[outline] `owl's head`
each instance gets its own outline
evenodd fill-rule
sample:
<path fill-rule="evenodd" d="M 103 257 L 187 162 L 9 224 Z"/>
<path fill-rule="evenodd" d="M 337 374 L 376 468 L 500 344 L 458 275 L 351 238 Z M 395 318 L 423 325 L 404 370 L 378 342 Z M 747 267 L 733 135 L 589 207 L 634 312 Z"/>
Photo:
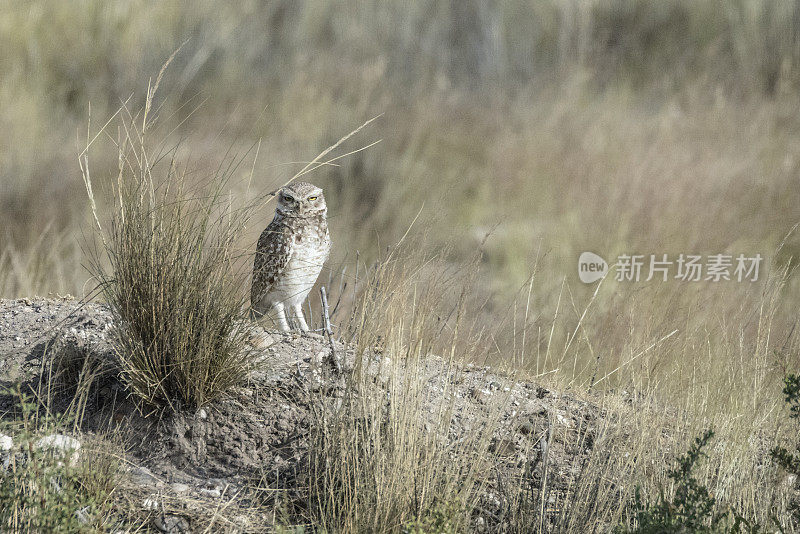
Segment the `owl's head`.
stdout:
<path fill-rule="evenodd" d="M 288 216 L 303 217 L 316 215 L 326 213 L 327 209 L 322 189 L 308 182 L 294 182 L 280 189 L 277 193 L 278 200 L 277 207 L 277 211 Z"/>

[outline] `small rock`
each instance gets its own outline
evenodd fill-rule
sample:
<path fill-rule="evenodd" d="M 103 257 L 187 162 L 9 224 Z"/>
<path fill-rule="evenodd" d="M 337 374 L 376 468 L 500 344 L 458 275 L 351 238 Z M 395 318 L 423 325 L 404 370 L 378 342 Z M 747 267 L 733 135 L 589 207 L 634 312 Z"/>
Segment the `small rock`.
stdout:
<path fill-rule="evenodd" d="M 275 339 L 269 334 L 265 332 L 258 332 L 252 334 L 249 339 L 248 343 L 255 348 L 260 349 L 265 349 L 276 343 Z"/>
<path fill-rule="evenodd" d="M 505 457 L 513 456 L 516 451 L 516 447 L 513 441 L 506 439 L 498 439 L 494 440 L 490 447 L 491 452 L 492 452 L 498 456 Z"/>
<path fill-rule="evenodd" d="M 198 417 L 203 420 L 207 419 L 208 415 L 205 409 L 201 408 L 198 412 Z"/>
<path fill-rule="evenodd" d="M 312 390 L 318 390 L 325 386 L 326 381 L 319 369 L 314 369 L 311 374 L 311 379 L 310 379 Z"/>
<path fill-rule="evenodd" d="M 189 491 L 190 487 L 189 485 L 181 483 L 174 483 L 169 487 L 176 493 L 184 493 L 188 491 Z"/>
<path fill-rule="evenodd" d="M 189 523 L 184 517 L 170 514 L 166 514 L 155 518 L 153 522 L 155 527 L 160 531 L 169 534 L 189 533 Z"/>
<path fill-rule="evenodd" d="M 69 464 L 74 465 L 79 461 L 79 450 L 81 446 L 80 442 L 76 439 L 62 434 L 51 434 L 38 440 L 34 445 L 34 450 L 49 450 L 56 456 L 60 458 L 68 458 Z"/>
<path fill-rule="evenodd" d="M 12 449 L 14 445 L 13 443 L 13 439 L 9 436 L 0 433 L 0 451 L 8 451 Z"/>
<path fill-rule="evenodd" d="M 387 384 L 392 377 L 392 360 L 387 356 L 382 359 L 379 369 L 378 378 L 379 382 L 384 385 Z"/>
<path fill-rule="evenodd" d="M 153 497 L 148 497 L 142 500 L 142 508 L 148 511 L 153 511 L 159 509 L 159 504 L 157 499 Z"/>
<path fill-rule="evenodd" d="M 323 350 L 318 352 L 314 355 L 312 359 L 312 363 L 319 366 L 324 362 L 326 356 L 327 356 L 328 352 Z"/>
<path fill-rule="evenodd" d="M 76 510 L 75 515 L 79 522 L 84 525 L 88 525 L 90 521 L 89 512 L 89 506 Z"/>
<path fill-rule="evenodd" d="M 130 475 L 131 482 L 140 486 L 149 486 L 158 484 L 159 480 L 150 470 L 142 466 L 141 467 L 137 467 L 131 470 Z"/>
<path fill-rule="evenodd" d="M 556 413 L 556 418 L 559 423 L 569 428 L 573 426 L 573 422 L 572 420 L 565 417 L 558 413 Z"/>
<path fill-rule="evenodd" d="M 522 402 L 520 407 L 520 411 L 527 414 L 536 415 L 546 416 L 546 410 L 540 402 L 529 400 Z"/>
<path fill-rule="evenodd" d="M 220 490 L 224 489 L 227 484 L 226 480 L 218 478 L 209 478 L 205 483 L 204 487 L 209 488 L 214 488 Z"/>
<path fill-rule="evenodd" d="M 238 515 L 233 518 L 233 523 L 237 526 L 243 531 L 247 532 L 251 530 L 247 527 L 250 527 L 251 523 L 250 518 L 246 515 Z"/>

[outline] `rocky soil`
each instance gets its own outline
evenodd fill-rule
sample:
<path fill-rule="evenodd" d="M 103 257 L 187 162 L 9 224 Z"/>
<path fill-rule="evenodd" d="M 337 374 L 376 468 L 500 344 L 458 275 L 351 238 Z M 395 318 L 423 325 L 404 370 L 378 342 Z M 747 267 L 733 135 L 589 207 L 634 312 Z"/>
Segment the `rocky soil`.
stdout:
<path fill-rule="evenodd" d="M 335 348 L 344 365 L 340 375 L 331 368 L 328 342 L 319 336 L 286 335 L 254 328 L 253 349 L 258 365 L 229 396 L 199 410 L 168 414 L 144 409 L 127 396 L 115 370 L 111 331 L 114 327 L 109 311 L 100 304 L 86 304 L 70 299 L 38 299 L 0 300 L 0 390 L 21 384 L 30 390 L 44 391 L 54 361 L 94 361 L 102 372 L 89 393 L 82 425 L 83 433 L 112 435 L 125 445 L 124 497 L 131 507 L 151 516 L 149 527 L 163 532 L 226 531 L 253 532 L 270 530 L 275 516 L 264 517 L 264 508 L 283 509 L 306 465 L 311 412 L 322 404 L 335 405 L 342 395 L 356 360 L 353 350 L 337 342 Z M 592 405 L 527 382 L 515 380 L 488 367 L 452 366 L 432 355 L 423 363 L 426 413 L 434 414 L 439 404 L 452 401 L 454 409 L 446 440 L 458 440 L 475 431 L 474 425 L 495 409 L 498 419 L 489 450 L 496 456 L 497 476 L 481 494 L 482 513 L 474 519 L 476 530 L 491 530 L 502 522 L 505 489 L 509 484 L 538 486 L 546 462 L 548 474 L 548 507 L 565 502 L 567 490 L 586 459 L 603 413 Z M 377 387 L 397 378 L 398 367 L 377 351 L 361 356 Z M 10 418 L 17 412 L 18 397 L 7 392 L 0 394 L 0 416 Z M 61 379 L 63 391 L 78 374 L 67 367 Z M 71 395 L 62 392 L 53 402 L 65 410 Z"/>

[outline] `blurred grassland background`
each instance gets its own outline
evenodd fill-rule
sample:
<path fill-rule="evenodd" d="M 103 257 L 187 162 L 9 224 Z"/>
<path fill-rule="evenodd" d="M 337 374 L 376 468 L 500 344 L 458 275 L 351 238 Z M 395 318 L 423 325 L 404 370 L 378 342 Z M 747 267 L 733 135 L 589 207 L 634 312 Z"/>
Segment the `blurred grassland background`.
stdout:
<path fill-rule="evenodd" d="M 468 266 L 470 343 L 492 361 L 514 361 L 533 374 L 575 388 L 612 388 L 651 393 L 679 410 L 679 427 L 693 430 L 713 424 L 722 440 L 735 444 L 712 476 L 716 493 L 765 518 L 760 498 L 785 506 L 785 494 L 766 483 L 757 436 L 780 434 L 780 379 L 798 367 L 795 326 L 800 283 L 790 266 L 800 251 L 800 236 L 789 233 L 800 218 L 800 2 L 785 0 L 601 0 L 358 2 L 155 2 L 131 0 L 1 1 L 0 6 L 0 295 L 7 297 L 70 293 L 82 297 L 94 287 L 82 265 L 93 222 L 76 157 L 86 142 L 90 102 L 93 136 L 125 100 L 131 110 L 143 106 L 147 85 L 167 58 L 183 44 L 164 77 L 157 100 L 159 133 L 194 175 L 207 176 L 231 157 L 242 157 L 233 197 L 245 203 L 285 182 L 306 161 L 369 118 L 384 114 L 344 148 L 351 150 L 380 139 L 380 144 L 314 172 L 308 179 L 325 188 L 335 246 L 329 269 L 353 277 L 356 251 L 365 266 L 408 231 L 420 251 L 438 255 L 418 275 Z M 758 283 L 604 282 L 597 293 L 577 279 L 577 257 L 586 249 L 613 261 L 619 253 L 764 255 Z M 96 195 L 107 195 L 118 168 L 110 130 L 89 151 Z M 249 248 L 273 215 L 269 203 L 241 240 Z M 441 297 L 443 317 L 460 294 L 457 287 Z M 643 416 L 629 425 L 652 434 L 652 421 Z"/>
<path fill-rule="evenodd" d="M 520 2 L 230 2 L 164 3 L 80 1 L 66 3 L 51 1 L 3 2 L 0 20 L 0 295 L 88 293 L 82 247 L 92 222 L 76 156 L 84 145 L 91 102 L 92 136 L 125 100 L 132 111 L 142 106 L 147 84 L 170 54 L 185 43 L 162 81 L 159 120 L 165 145 L 179 146 L 180 156 L 198 176 L 208 175 L 227 158 L 249 154 L 238 172 L 246 183 L 254 163 L 251 189 L 235 191 L 241 196 L 262 194 L 287 180 L 306 161 L 371 116 L 384 115 L 347 148 L 354 149 L 381 138 L 380 144 L 308 177 L 326 188 L 336 248 L 329 268 L 337 272 L 360 252 L 364 264 L 401 237 L 419 211 L 414 231 L 431 251 L 448 246 L 444 261 L 460 264 L 482 251 L 476 301 L 481 303 L 482 320 L 508 325 L 514 301 L 525 300 L 528 279 L 536 271 L 531 295 L 532 327 L 545 334 L 558 314 L 574 323 L 595 288 L 578 283 L 575 266 L 580 252 L 591 249 L 612 262 L 619 253 L 760 253 L 767 256 L 760 284 L 605 284 L 584 324 L 601 336 L 591 341 L 613 370 L 624 352 L 681 326 L 688 316 L 698 329 L 725 329 L 721 320 L 760 296 L 766 275 L 800 251 L 800 240 L 790 238 L 777 257 L 772 253 L 800 216 L 798 173 L 800 166 L 800 3 L 785 1 L 721 2 L 621 0 Z M 103 137 L 90 153 L 95 188 L 105 192 L 116 173 L 116 149 Z M 242 241 L 250 246 L 271 217 L 270 204 Z M 779 315 L 791 323 L 791 306 L 778 299 Z M 798 290 L 793 277 L 783 295 Z"/>

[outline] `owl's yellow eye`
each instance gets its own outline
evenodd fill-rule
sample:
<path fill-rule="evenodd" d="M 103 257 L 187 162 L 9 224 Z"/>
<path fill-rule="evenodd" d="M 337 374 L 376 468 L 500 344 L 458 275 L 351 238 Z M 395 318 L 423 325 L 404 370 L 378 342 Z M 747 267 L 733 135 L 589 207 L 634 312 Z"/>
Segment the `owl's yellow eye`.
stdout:
<path fill-rule="evenodd" d="M 316 199 L 319 197 L 315 196 L 311 196 L 310 198 L 309 196 L 307 200 L 312 201 L 318 200 Z"/>

